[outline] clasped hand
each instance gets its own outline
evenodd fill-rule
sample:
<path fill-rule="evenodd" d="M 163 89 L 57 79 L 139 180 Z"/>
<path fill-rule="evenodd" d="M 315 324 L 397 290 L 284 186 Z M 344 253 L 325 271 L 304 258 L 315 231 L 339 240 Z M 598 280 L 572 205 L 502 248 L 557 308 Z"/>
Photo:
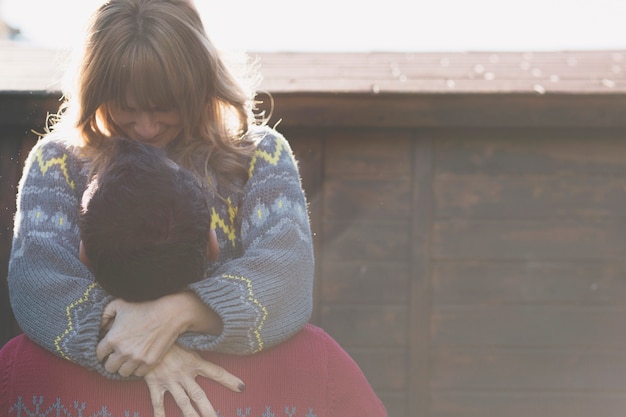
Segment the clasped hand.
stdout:
<path fill-rule="evenodd" d="M 216 417 L 215 412 L 204 392 L 194 379 L 198 376 L 207 377 L 236 392 L 242 391 L 245 386 L 242 381 L 222 368 L 203 359 L 196 353 L 182 348 L 175 343 L 178 336 L 189 328 L 189 323 L 181 312 L 181 298 L 174 296 L 166 296 L 154 301 L 138 303 L 131 303 L 118 299 L 108 304 L 104 311 L 101 328 L 107 332 L 98 345 L 96 352 L 98 359 L 109 373 L 117 373 L 123 377 L 135 376 L 144 377 L 149 389 L 155 417 L 164 417 L 164 402 L 165 392 L 170 392 L 183 413 L 183 417 L 199 417 L 192 404 L 195 404 L 203 417 Z"/>
<path fill-rule="evenodd" d="M 162 360 L 166 353 L 172 346 L 182 331 L 177 315 L 172 310 L 172 305 L 163 298 L 158 300 L 139 303 L 130 303 L 117 299 L 108 304 L 104 310 L 101 328 L 107 332 L 98 345 L 96 351 L 98 360 L 102 362 L 106 371 L 113 374 L 117 373 L 123 377 L 128 377 L 132 375 L 144 376 Z"/>

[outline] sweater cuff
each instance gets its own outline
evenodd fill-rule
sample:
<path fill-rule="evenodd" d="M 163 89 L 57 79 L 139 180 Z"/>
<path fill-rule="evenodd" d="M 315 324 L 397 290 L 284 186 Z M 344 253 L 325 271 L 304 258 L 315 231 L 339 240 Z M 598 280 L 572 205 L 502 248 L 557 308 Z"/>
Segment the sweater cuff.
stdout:
<path fill-rule="evenodd" d="M 90 370 L 95 370 L 107 378 L 119 380 L 123 378 L 116 374 L 111 374 L 105 370 L 103 364 L 98 361 L 96 353 L 97 346 L 100 340 L 100 326 L 103 309 L 109 302 L 113 300 L 113 296 L 106 296 L 103 300 L 96 304 L 90 310 L 81 320 L 76 327 L 81 328 L 81 332 L 73 334 L 71 338 L 71 347 L 67 346 L 68 343 L 64 344 L 64 352 L 66 358 L 83 366 Z"/>
<path fill-rule="evenodd" d="M 190 285 L 189 288 L 199 296 L 203 302 L 219 315 L 223 322 L 223 329 L 221 334 L 217 336 L 213 335 L 193 333 L 185 333 L 179 337 L 178 342 L 182 345 L 190 349 L 206 351 L 210 350 L 225 353 L 244 355 L 253 353 L 259 350 L 262 343 L 259 331 L 262 323 L 259 312 L 251 309 L 246 301 L 241 299 L 240 294 L 246 291 L 233 291 L 233 285 L 247 286 L 247 282 L 221 277 L 207 279 Z"/>

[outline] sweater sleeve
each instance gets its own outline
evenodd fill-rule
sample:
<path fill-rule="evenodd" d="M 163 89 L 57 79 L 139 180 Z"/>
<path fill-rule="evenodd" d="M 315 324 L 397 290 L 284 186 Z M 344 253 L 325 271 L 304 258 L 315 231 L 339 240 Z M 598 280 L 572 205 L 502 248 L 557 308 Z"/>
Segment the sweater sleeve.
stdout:
<path fill-rule="evenodd" d="M 86 180 L 80 161 L 63 145 L 45 139 L 38 142 L 29 153 L 19 185 L 11 254 L 9 262 L 8 281 L 10 300 L 17 321 L 24 333 L 37 343 L 58 356 L 78 363 L 90 369 L 96 369 L 106 375 L 102 366 L 97 362 L 96 353 L 102 309 L 110 299 L 105 292 L 96 285 L 91 274 L 78 258 L 79 233 L 78 228 L 79 207 Z"/>
<path fill-rule="evenodd" d="M 180 342 L 192 348 L 238 354 L 251 354 L 280 343 L 299 331 L 308 321 L 311 315 L 314 268 L 312 239 L 306 202 L 296 162 L 288 142 L 281 135 L 267 128 L 250 163 L 248 180 L 242 190 L 243 199 L 239 206 L 229 208 L 230 220 L 214 215 L 213 222 L 218 230 L 218 236 L 225 236 L 227 246 L 235 242 L 235 229 L 239 227 L 243 254 L 221 265 L 213 276 L 190 286 L 223 320 L 223 333 L 216 337 L 205 335 L 182 335 Z M 238 224 L 234 229 L 229 228 L 229 224 Z"/>

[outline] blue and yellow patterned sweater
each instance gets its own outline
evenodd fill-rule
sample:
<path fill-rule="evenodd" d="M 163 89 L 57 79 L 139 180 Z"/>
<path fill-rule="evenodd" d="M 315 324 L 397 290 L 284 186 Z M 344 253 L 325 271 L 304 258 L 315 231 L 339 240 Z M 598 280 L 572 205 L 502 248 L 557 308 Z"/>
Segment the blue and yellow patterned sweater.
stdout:
<path fill-rule="evenodd" d="M 211 197 L 213 220 L 220 244 L 220 257 L 208 270 L 205 279 L 189 287 L 223 319 L 223 332 L 219 336 L 188 334 L 181 335 L 178 342 L 190 348 L 238 354 L 250 354 L 284 341 L 303 327 L 311 315 L 314 262 L 312 241 L 306 202 L 295 160 L 288 142 L 274 130 L 265 127 L 256 129 L 261 136 L 249 167 L 249 178 L 238 192 L 229 192 L 217 185 L 217 191 L 224 199 Z M 19 325 L 30 338 L 57 355 L 108 375 L 96 358 L 102 310 L 112 298 L 95 283 L 92 274 L 78 259 L 79 234 L 78 219 L 80 202 L 88 180 L 86 163 L 61 141 L 46 137 L 35 145 L 28 156 L 18 191 L 17 209 L 8 278 L 11 304 Z"/>

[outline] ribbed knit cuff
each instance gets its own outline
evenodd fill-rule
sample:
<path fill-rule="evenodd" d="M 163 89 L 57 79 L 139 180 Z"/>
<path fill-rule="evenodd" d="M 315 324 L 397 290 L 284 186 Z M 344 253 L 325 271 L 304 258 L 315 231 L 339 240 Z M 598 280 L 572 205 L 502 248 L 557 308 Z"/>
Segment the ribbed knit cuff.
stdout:
<path fill-rule="evenodd" d="M 108 296 L 96 304 L 90 310 L 90 312 L 83 317 L 78 325 L 81 329 L 80 333 L 77 333 L 72 336 L 71 347 L 67 347 L 66 355 L 73 361 L 91 370 L 95 370 L 104 376 L 110 379 L 123 379 L 120 375 L 107 372 L 102 363 L 99 362 L 96 353 L 96 349 L 100 339 L 100 326 L 103 309 L 114 297 Z"/>
<path fill-rule="evenodd" d="M 247 310 L 240 297 L 240 293 L 232 290 L 232 285 L 237 285 L 224 278 L 217 279 L 211 278 L 190 285 L 190 289 L 196 293 L 203 301 L 223 319 L 223 332 L 217 336 L 205 334 L 191 333 L 182 334 L 178 341 L 187 348 L 206 351 L 210 350 L 233 354 L 250 354 L 258 349 L 251 336 L 256 314 Z"/>

